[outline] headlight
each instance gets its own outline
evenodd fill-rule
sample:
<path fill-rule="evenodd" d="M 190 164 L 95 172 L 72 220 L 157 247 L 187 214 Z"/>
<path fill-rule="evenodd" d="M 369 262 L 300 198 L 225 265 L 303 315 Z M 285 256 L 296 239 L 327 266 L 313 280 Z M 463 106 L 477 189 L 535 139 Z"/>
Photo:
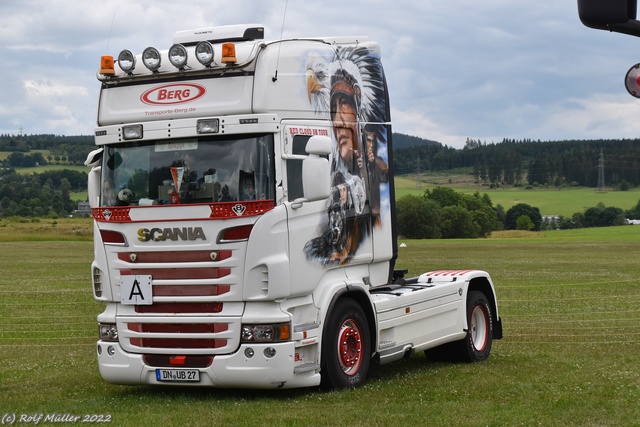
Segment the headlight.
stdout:
<path fill-rule="evenodd" d="M 161 58 L 160 54 L 158 50 L 152 47 L 147 47 L 143 52 L 142 56 L 142 60 L 144 64 L 149 70 L 153 72 L 157 71 L 160 67 L 161 63 Z"/>
<path fill-rule="evenodd" d="M 249 342 L 279 342 L 288 341 L 291 339 L 290 328 L 290 324 L 285 324 L 254 325 L 243 325 L 241 331 L 241 340 L 246 343 Z"/>
<path fill-rule="evenodd" d="M 99 339 L 104 341 L 108 341 L 117 342 L 118 340 L 118 333 L 117 328 L 115 324 L 99 324 Z"/>

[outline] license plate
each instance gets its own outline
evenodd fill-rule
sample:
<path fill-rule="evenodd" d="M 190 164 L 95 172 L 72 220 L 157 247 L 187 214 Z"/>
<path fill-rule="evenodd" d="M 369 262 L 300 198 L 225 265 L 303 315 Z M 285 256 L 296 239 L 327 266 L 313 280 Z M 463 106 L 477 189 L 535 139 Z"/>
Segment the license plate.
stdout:
<path fill-rule="evenodd" d="M 152 275 L 123 275 L 120 282 L 121 292 L 121 303 L 124 305 L 153 305 L 152 284 Z"/>
<path fill-rule="evenodd" d="M 157 381 L 164 382 L 200 382 L 200 373 L 198 370 L 194 370 L 160 369 L 156 369 L 156 377 Z"/>

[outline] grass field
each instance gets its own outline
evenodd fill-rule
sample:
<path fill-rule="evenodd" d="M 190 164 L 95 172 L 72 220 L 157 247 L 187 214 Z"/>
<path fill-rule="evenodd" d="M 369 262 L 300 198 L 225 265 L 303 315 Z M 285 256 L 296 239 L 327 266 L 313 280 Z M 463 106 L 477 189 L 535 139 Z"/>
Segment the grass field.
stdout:
<path fill-rule="evenodd" d="M 570 218 L 575 212 L 584 212 L 585 208 L 596 207 L 600 202 L 607 206 L 618 207 L 624 210 L 628 210 L 635 206 L 640 199 L 640 188 L 623 191 L 610 190 L 603 192 L 599 192 L 592 188 L 580 187 L 568 187 L 560 189 L 553 187 L 546 188 L 540 187 L 527 190 L 522 187 L 500 187 L 496 189 L 491 189 L 485 186 L 476 186 L 469 177 L 458 174 L 445 175 L 436 175 L 434 180 L 428 181 L 424 180 L 418 185 L 417 180 L 406 176 L 395 178 L 396 199 L 408 194 L 422 195 L 426 189 L 431 189 L 437 186 L 449 187 L 466 194 L 481 193 L 487 193 L 495 206 L 499 204 L 507 210 L 514 205 L 520 203 L 525 203 L 539 208 L 542 215 L 561 215 Z"/>
<path fill-rule="evenodd" d="M 413 425 L 438 426 L 502 426 L 525 425 L 618 426 L 640 424 L 640 371 L 636 365 L 640 343 L 640 287 L 638 281 L 638 256 L 640 252 L 640 226 L 533 233 L 513 232 L 495 233 L 491 239 L 405 241 L 408 247 L 400 249 L 399 268 L 408 268 L 413 274 L 432 269 L 482 268 L 490 272 L 496 285 L 506 338 L 495 342 L 490 360 L 477 364 L 432 363 L 419 353 L 406 361 L 383 366 L 379 377 L 370 379 L 363 388 L 326 393 L 314 389 L 283 391 L 226 390 L 116 386 L 105 383 L 98 374 L 95 351 L 96 316 L 104 306 L 93 301 L 90 288 L 90 264 L 93 256 L 90 219 L 23 221 L 0 221 L 0 344 L 0 415 L 73 414 L 110 414 L 113 425 L 209 426 L 213 425 L 362 426 Z"/>
<path fill-rule="evenodd" d="M 86 173 L 90 170 L 85 166 L 74 165 L 56 164 L 50 164 L 48 165 L 24 168 L 16 168 L 16 172 L 22 174 L 38 174 L 43 173 L 47 171 L 66 170 L 74 170 L 80 172 L 84 172 Z"/>

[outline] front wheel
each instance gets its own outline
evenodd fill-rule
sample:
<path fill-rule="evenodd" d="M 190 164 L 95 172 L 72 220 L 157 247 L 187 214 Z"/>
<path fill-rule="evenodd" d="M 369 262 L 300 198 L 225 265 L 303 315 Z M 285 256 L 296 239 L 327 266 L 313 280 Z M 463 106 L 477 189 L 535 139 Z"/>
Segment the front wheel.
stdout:
<path fill-rule="evenodd" d="M 321 363 L 321 386 L 326 389 L 337 388 L 351 388 L 361 386 L 365 381 L 370 362 L 371 345 L 368 322 L 362 309 L 356 301 L 350 298 L 343 298 L 338 301 L 332 311 L 328 316 L 323 332 Z"/>

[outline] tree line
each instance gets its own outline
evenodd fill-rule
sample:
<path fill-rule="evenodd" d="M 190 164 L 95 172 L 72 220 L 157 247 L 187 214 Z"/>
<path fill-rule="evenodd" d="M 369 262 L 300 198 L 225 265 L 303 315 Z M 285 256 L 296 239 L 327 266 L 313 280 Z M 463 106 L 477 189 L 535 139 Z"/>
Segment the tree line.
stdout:
<path fill-rule="evenodd" d="M 506 139 L 499 143 L 489 143 L 467 138 L 464 149 L 456 149 L 440 144 L 426 144 L 394 150 L 394 169 L 397 175 L 410 174 L 428 171 L 439 171 L 458 168 L 468 168 L 478 185 L 553 185 L 557 186 L 568 185 L 597 187 L 599 183 L 599 174 L 602 170 L 605 185 L 625 189 L 640 185 L 640 139 L 606 140 L 542 141 Z M 602 152 L 602 169 L 600 166 Z"/>

